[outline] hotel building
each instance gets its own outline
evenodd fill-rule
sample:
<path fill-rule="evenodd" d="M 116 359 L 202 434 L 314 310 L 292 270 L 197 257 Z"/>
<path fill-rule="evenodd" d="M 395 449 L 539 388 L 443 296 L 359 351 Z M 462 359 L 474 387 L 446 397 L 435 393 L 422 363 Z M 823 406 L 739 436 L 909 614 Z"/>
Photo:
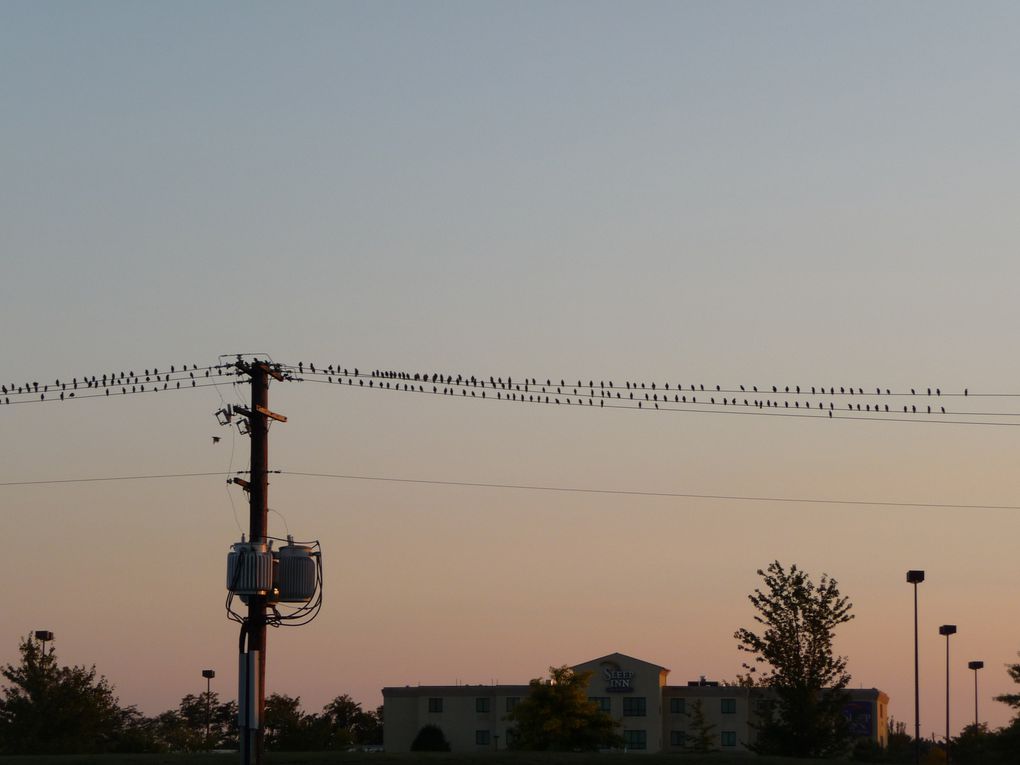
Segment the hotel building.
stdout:
<path fill-rule="evenodd" d="M 701 679 L 681 685 L 667 685 L 667 668 L 616 652 L 572 667 L 577 672 L 592 671 L 588 696 L 622 725 L 619 730 L 628 751 L 655 752 L 681 752 L 690 748 L 692 709 L 698 704 L 716 749 L 723 751 L 746 751 L 755 740 L 758 706 L 768 693 L 767 689 L 724 686 Z M 389 687 L 382 690 L 384 701 L 384 747 L 386 751 L 408 751 L 419 731 L 429 723 L 441 729 L 454 752 L 478 752 L 505 749 L 513 739 L 513 726 L 504 718 L 530 691 L 526 685 L 474 685 Z M 878 689 L 847 689 L 848 701 L 845 710 L 854 736 L 886 744 L 889 697 Z"/>

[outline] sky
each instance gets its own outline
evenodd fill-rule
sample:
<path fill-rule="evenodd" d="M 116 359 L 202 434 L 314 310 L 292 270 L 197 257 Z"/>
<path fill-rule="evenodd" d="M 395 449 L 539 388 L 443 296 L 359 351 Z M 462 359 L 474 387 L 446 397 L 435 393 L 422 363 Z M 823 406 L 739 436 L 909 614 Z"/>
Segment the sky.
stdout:
<path fill-rule="evenodd" d="M 1020 8 L 1013 3 L 597 2 L 7 3 L 0 4 L 0 321 L 5 328 L 0 380 L 41 381 L 263 354 L 275 361 L 518 378 L 665 381 L 728 386 L 845 385 L 1016 394 L 1017 249 Z M 953 731 L 973 719 L 973 677 L 965 663 L 980 658 L 980 716 L 995 728 L 1011 718 L 992 696 L 1013 690 L 1004 667 L 1020 650 L 1018 510 L 941 508 L 930 505 L 1019 505 L 1015 427 L 526 406 L 291 382 L 272 385 L 269 406 L 289 418 L 271 429 L 270 467 L 293 472 L 644 492 L 919 503 L 915 508 L 538 491 L 277 475 L 270 486 L 271 531 L 323 543 L 326 605 L 314 624 L 269 634 L 267 690 L 298 696 L 310 712 L 343 692 L 374 708 L 385 685 L 521 682 L 616 650 L 671 668 L 670 681 L 735 678 L 742 667 L 733 632 L 751 624 L 756 571 L 775 559 L 836 578 L 857 615 L 835 638 L 857 686 L 885 689 L 893 717 L 913 727 L 913 593 L 904 572 L 920 567 L 921 732 L 943 731 L 946 659 L 939 624 L 957 623 L 950 659 Z M 226 551 L 248 526 L 244 495 L 224 478 L 247 465 L 248 438 L 217 425 L 213 412 L 248 395 L 231 387 L 0 408 L 0 512 L 8 611 L 0 626 L 0 662 L 15 661 L 19 636 L 49 628 L 62 661 L 97 666 L 125 702 L 153 715 L 204 689 L 201 669 L 216 668 L 215 691 L 234 696 L 237 632 L 223 611 Z M 197 472 L 213 477 L 10 486 L 19 482 Z M 1017 413 L 1013 398 L 952 399 L 952 411 Z"/>

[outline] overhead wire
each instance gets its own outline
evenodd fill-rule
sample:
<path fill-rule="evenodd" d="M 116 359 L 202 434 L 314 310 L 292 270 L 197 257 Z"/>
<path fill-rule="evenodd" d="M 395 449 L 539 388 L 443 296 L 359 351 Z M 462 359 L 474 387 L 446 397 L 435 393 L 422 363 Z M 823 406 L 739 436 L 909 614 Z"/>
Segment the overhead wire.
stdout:
<path fill-rule="evenodd" d="M 218 476 L 222 477 L 222 472 L 216 471 L 214 472 L 200 472 L 178 473 L 133 475 L 121 476 L 91 477 L 76 478 L 14 481 L 0 482 L 0 487 L 83 483 L 169 479 Z"/>
<path fill-rule="evenodd" d="M 1020 505 L 965 504 L 912 502 L 881 500 L 859 500 L 751 495 L 731 495 L 703 493 L 613 489 L 602 489 L 586 487 L 519 484 L 407 478 L 388 476 L 376 476 L 289 471 L 281 470 L 281 475 L 349 480 L 372 481 L 443 486 L 513 490 L 665 498 L 698 499 L 750 502 L 782 502 L 808 504 L 914 508 L 996 510 L 1020 510 Z"/>
<path fill-rule="evenodd" d="M 1006 393 L 948 392 L 937 386 L 895 391 L 890 387 L 841 386 L 770 385 L 732 386 L 639 381 L 589 381 L 528 377 L 479 377 L 448 373 L 374 370 L 302 362 L 272 366 L 285 371 L 292 380 L 394 391 L 520 403 L 707 414 L 735 414 L 900 423 L 923 423 L 975 426 L 1020 426 L 1020 411 L 946 410 L 940 400 L 967 398 L 1014 398 L 1020 394 Z M 218 365 L 167 367 L 89 376 L 47 384 L 33 382 L 0 387 L 0 404 L 46 403 L 71 398 L 92 398 L 234 384 L 238 372 L 221 354 Z M 898 404 L 880 403 L 898 397 L 919 402 Z"/>
<path fill-rule="evenodd" d="M 570 386 L 570 393 L 552 392 L 540 385 L 537 392 L 530 387 L 506 392 L 501 388 L 495 390 L 496 396 L 485 394 L 494 388 L 478 389 L 470 385 L 454 384 L 431 390 L 432 383 L 381 380 L 377 385 L 374 377 L 368 386 L 361 385 L 357 387 L 391 392 L 412 393 L 515 403 L 567 406 L 583 406 L 606 409 L 656 411 L 680 413 L 718 414 L 889 422 L 922 423 L 979 426 L 1020 426 L 1020 422 L 1004 422 L 941 418 L 986 416 L 995 417 L 1019 417 L 1020 413 L 1002 412 L 995 413 L 902 411 L 895 409 L 879 410 L 877 404 L 867 404 L 868 409 L 848 405 L 847 409 L 810 405 L 806 402 L 785 400 L 782 405 L 776 400 L 768 399 L 762 402 L 740 402 L 728 399 L 724 402 L 709 400 L 675 402 L 664 398 L 664 392 L 645 390 L 641 398 L 610 398 L 574 393 L 574 386 Z M 295 378 L 299 381 L 337 385 L 326 380 Z M 356 387 L 349 381 L 345 387 Z M 884 416 L 897 414 L 909 416 Z"/>
<path fill-rule="evenodd" d="M 427 485 L 505 490 L 663 498 L 718 500 L 744 502 L 780 502 L 805 504 L 915 508 L 974 510 L 1020 510 L 1020 505 L 973 504 L 959 503 L 821 498 L 760 495 L 738 495 L 686 492 L 595 488 L 591 487 L 504 483 L 476 481 L 412 478 L 393 476 L 367 475 L 284 470 L 269 470 L 271 474 L 296 477 Z M 221 476 L 221 472 L 181 473 L 4 482 L 0 483 L 0 487 L 133 480 L 166 479 Z M 251 471 L 236 471 L 240 475 Z"/>

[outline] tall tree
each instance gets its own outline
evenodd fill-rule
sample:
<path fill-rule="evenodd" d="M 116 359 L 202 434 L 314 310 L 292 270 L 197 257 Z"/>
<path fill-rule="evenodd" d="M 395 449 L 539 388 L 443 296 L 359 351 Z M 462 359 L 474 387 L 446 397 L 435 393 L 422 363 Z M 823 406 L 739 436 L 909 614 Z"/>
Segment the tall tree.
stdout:
<path fill-rule="evenodd" d="M 103 676 L 98 676 L 95 667 L 59 666 L 53 646 L 44 652 L 39 643 L 30 636 L 19 642 L 20 663 L 2 666 L 0 673 L 7 682 L 0 697 L 0 752 L 7 754 L 50 754 L 103 752 L 116 749 L 118 739 L 134 709 L 121 709 L 112 687 Z"/>
<path fill-rule="evenodd" d="M 765 585 L 748 596 L 757 613 L 753 617 L 760 627 L 753 629 L 740 628 L 735 633 L 738 649 L 755 657 L 753 663 L 743 665 L 748 675 L 772 690 L 762 705 L 762 718 L 753 748 L 760 753 L 802 757 L 824 757 L 843 753 L 849 745 L 849 729 L 843 713 L 846 697 L 844 690 L 850 681 L 846 657 L 835 655 L 832 646 L 836 627 L 853 619 L 851 602 L 840 593 L 836 580 L 823 573 L 817 586 L 808 574 L 794 564 L 788 569 L 776 560 L 765 570 L 757 570 Z"/>
<path fill-rule="evenodd" d="M 510 748 L 528 750 L 594 750 L 621 746 L 623 742 L 616 730 L 617 723 L 594 702 L 588 699 L 587 694 L 591 672 L 576 673 L 567 666 L 550 667 L 548 679 L 536 678 L 529 682 L 529 695 L 520 701 L 508 715 L 506 719 L 516 724 Z"/>

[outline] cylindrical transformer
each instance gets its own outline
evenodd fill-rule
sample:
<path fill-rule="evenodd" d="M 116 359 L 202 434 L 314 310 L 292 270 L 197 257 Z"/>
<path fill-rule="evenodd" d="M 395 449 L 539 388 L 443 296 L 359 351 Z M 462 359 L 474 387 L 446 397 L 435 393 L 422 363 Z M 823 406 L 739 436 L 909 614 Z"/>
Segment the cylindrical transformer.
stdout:
<path fill-rule="evenodd" d="M 288 544 L 283 546 L 275 553 L 278 563 L 276 570 L 277 577 L 274 585 L 278 593 L 277 598 L 279 602 L 294 603 L 309 601 L 315 594 L 317 581 L 316 568 L 312 547 L 294 543 L 292 537 L 288 537 Z"/>
<path fill-rule="evenodd" d="M 233 544 L 227 558 L 227 589 L 237 595 L 264 595 L 270 592 L 273 585 L 273 553 L 267 549 L 266 543 L 241 542 Z"/>

